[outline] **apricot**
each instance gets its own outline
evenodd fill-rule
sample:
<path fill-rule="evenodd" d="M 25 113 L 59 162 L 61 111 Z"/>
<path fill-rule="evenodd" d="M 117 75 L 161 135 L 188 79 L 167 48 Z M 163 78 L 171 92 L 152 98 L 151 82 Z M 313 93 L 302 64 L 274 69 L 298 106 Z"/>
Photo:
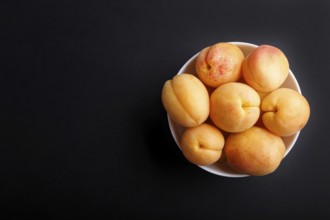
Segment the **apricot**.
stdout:
<path fill-rule="evenodd" d="M 289 72 L 289 63 L 287 58 L 283 52 L 279 49 L 273 46 L 267 45 L 261 45 L 252 51 L 244 60 L 242 64 L 242 74 L 244 78 L 248 85 L 261 92 L 270 92 L 278 88 L 283 84 L 287 77 Z"/>
<path fill-rule="evenodd" d="M 272 133 L 265 129 L 258 127 L 254 126 L 249 129 L 245 131 L 238 133 L 234 133 L 230 134 L 226 140 L 224 150 L 227 161 L 230 166 L 231 167 L 238 172 L 255 176 L 260 176 L 269 174 L 273 172 L 277 169 L 285 154 L 285 146 L 283 140 L 278 136 Z"/>
<path fill-rule="evenodd" d="M 162 92 L 162 102 L 165 108 L 171 119 L 181 126 L 187 127 L 191 127 L 196 126 L 204 122 L 208 118 L 209 112 L 209 97 L 207 89 L 204 85 L 198 78 L 193 75 L 184 73 L 174 76 L 172 80 L 166 81 L 163 87 Z"/>
<path fill-rule="evenodd" d="M 224 143 L 224 138 L 220 130 L 214 126 L 204 123 L 198 126 L 186 129 L 182 137 L 180 145 L 182 151 L 186 159 L 190 161 L 191 163 L 204 166 L 212 164 L 219 160 L 221 156 Z"/>
<path fill-rule="evenodd" d="M 260 113 L 260 98 L 258 94 L 254 89 L 247 85 L 242 83 L 235 82 L 231 82 L 220 86 L 213 92 L 210 98 L 210 117 L 213 123 L 218 127 L 223 130 L 227 132 L 240 132 L 245 130 L 251 127 L 255 124 L 259 117 Z"/>
<path fill-rule="evenodd" d="M 286 88 L 280 88 L 275 90 L 268 95 L 264 98 L 261 104 L 261 109 L 264 113 L 262 115 L 262 121 L 266 128 L 275 134 L 284 137 L 292 135 L 296 133 L 302 129 L 306 124 L 309 118 L 310 114 L 310 107 L 308 102 L 305 97 L 296 91 L 292 89 Z"/>
<path fill-rule="evenodd" d="M 199 54 L 196 60 L 195 68 L 198 76 L 202 82 L 211 87 L 217 87 L 225 83 L 237 81 L 241 75 L 241 65 L 245 56 L 238 46 L 228 43 L 218 43 L 208 47 L 204 48 Z"/>

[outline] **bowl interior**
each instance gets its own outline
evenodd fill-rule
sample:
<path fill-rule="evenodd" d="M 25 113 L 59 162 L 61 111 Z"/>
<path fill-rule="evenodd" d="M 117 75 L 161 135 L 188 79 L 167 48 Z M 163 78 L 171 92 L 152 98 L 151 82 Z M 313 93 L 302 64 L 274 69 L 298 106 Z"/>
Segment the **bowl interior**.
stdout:
<path fill-rule="evenodd" d="M 226 162 L 217 162 L 213 164 L 208 166 L 198 166 L 201 168 L 213 174 L 228 177 L 245 177 L 250 175 L 238 173 L 230 168 Z M 180 141 L 183 134 L 186 128 L 181 126 L 176 123 L 168 116 L 168 121 L 171 133 L 175 141 L 180 149 Z M 191 74 L 196 75 L 195 66 L 195 62 L 197 57 L 199 53 L 197 53 L 186 62 L 179 71 L 178 74 L 187 73 Z M 299 85 L 294 75 L 290 69 L 288 76 L 286 80 L 281 87 L 290 88 L 295 90 L 301 93 Z M 298 137 L 300 132 L 299 132 L 294 135 L 287 137 L 282 138 L 286 148 L 285 156 L 288 154 L 294 145 Z M 243 51 L 241 52 L 246 56 L 254 49 L 259 46 L 253 44 L 241 42 L 229 42 L 236 45 Z"/>

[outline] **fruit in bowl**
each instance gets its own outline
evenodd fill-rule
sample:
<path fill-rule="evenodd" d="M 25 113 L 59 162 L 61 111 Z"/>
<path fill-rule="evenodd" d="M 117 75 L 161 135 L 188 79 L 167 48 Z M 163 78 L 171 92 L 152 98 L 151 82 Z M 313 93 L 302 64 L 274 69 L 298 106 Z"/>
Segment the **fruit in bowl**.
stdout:
<path fill-rule="evenodd" d="M 241 64 L 244 58 L 243 52 L 237 46 L 233 44 L 223 43 L 217 43 L 217 44 L 204 48 L 200 53 L 197 58 L 195 66 L 198 77 L 200 78 L 202 82 L 211 87 L 217 87 L 225 83 L 237 81 L 241 76 Z"/>
<path fill-rule="evenodd" d="M 209 98 L 208 91 L 199 79 L 193 75 L 189 74 L 182 74 L 174 76 L 172 80 L 168 80 L 164 85 L 162 92 L 162 101 L 166 110 L 172 119 L 177 123 L 183 126 L 187 127 L 191 127 L 199 125 L 204 122 L 207 118 L 209 114 Z"/>
<path fill-rule="evenodd" d="M 258 91 L 265 92 L 269 92 L 274 90 L 280 87 L 286 79 L 288 75 L 289 71 L 289 64 L 287 58 L 283 52 L 279 49 L 275 47 L 268 45 L 261 45 L 251 52 L 244 60 L 242 64 L 242 73 L 244 78 L 247 83 Z"/>
<path fill-rule="evenodd" d="M 182 136 L 180 146 L 183 153 L 186 158 L 191 162 L 195 164 L 205 166 L 214 163 L 219 160 L 222 153 L 222 150 L 224 146 L 224 138 L 222 132 L 214 126 L 204 123 L 198 126 L 186 129 Z"/>
<path fill-rule="evenodd" d="M 238 132 L 243 131 L 251 127 L 255 124 L 259 117 L 260 113 L 260 98 L 257 92 L 249 86 L 245 84 L 236 82 L 230 82 L 232 83 L 227 83 L 220 86 L 213 92 L 210 98 L 210 117 L 213 123 L 217 125 L 221 129 L 227 132 Z"/>
<path fill-rule="evenodd" d="M 285 151 L 285 146 L 282 139 L 278 136 L 272 133 L 265 129 L 258 127 L 254 126 L 242 132 L 230 134 L 226 140 L 225 154 L 227 159 L 227 161 L 234 170 L 251 175 L 258 176 L 265 175 L 273 172 L 279 165 L 284 155 Z"/>
<path fill-rule="evenodd" d="M 307 100 L 301 94 L 294 90 L 287 88 L 280 88 L 272 92 L 264 98 L 262 102 L 261 109 L 264 112 L 262 116 L 262 120 L 267 129 L 279 136 L 286 137 L 295 134 L 305 126 L 309 118 L 310 114 L 310 108 Z"/>
<path fill-rule="evenodd" d="M 279 167 L 282 160 L 292 149 L 301 131 L 307 124 L 310 114 L 310 107 L 308 102 L 302 94 L 298 83 L 289 67 L 287 59 L 283 52 L 274 46 L 266 45 L 260 46 L 242 42 L 221 42 L 203 49 L 184 64 L 172 81 L 179 75 L 193 75 L 199 83 L 195 89 L 192 84 L 183 89 L 170 90 L 169 83 L 165 83 L 162 92 L 162 99 L 164 106 L 168 113 L 169 126 L 174 139 L 188 161 L 213 174 L 228 177 L 239 177 L 268 175 L 273 172 Z M 225 60 L 235 60 L 235 68 L 226 68 L 228 70 L 239 69 L 239 74 L 227 81 L 210 77 L 211 65 L 206 61 L 208 56 L 220 58 L 217 65 Z M 194 116 L 194 123 L 184 124 L 185 118 L 181 112 L 189 112 L 189 116 L 194 115 L 203 115 L 199 120 Z M 240 53 L 235 51 L 233 55 L 229 55 L 237 49 L 224 50 L 223 48 L 238 48 L 243 55 L 243 59 L 238 58 Z M 211 135 L 215 133 L 215 129 L 220 132 L 224 137 L 222 142 L 218 135 Z M 224 66 L 231 66 L 230 62 L 223 62 Z M 203 68 L 206 80 L 200 73 Z M 199 128 L 212 126 L 211 130 Z M 202 101 L 195 101 L 198 96 Z M 215 76 L 223 76 L 223 74 L 215 74 Z M 210 51 L 212 47 L 218 49 Z M 168 103 L 167 99 L 174 99 Z M 199 109 L 205 109 L 199 113 Z M 221 49 L 217 48 L 221 44 Z"/>

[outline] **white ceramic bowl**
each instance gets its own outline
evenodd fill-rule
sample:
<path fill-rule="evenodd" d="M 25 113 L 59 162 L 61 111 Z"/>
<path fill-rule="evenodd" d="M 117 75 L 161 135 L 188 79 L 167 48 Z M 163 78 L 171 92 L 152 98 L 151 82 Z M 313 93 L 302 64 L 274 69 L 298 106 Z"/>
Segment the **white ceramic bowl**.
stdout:
<path fill-rule="evenodd" d="M 245 177 L 250 175 L 235 172 L 234 170 L 230 168 L 226 162 L 217 162 L 213 164 L 208 166 L 198 166 L 201 168 L 213 174 L 226 177 Z M 171 132 L 174 139 L 180 149 L 180 141 L 184 131 L 185 131 L 185 128 L 181 126 L 176 123 L 168 116 L 168 121 Z M 186 62 L 179 71 L 178 74 L 187 73 L 196 75 L 195 66 L 195 62 L 197 57 L 199 53 L 197 53 Z M 288 77 L 281 87 L 290 88 L 295 90 L 301 93 L 299 85 L 294 75 L 290 69 Z M 241 49 L 245 56 L 246 56 L 254 49 L 259 46 L 253 44 L 241 42 L 229 42 L 236 45 Z M 299 132 L 294 135 L 288 137 L 282 138 L 286 147 L 285 157 L 293 147 L 298 137 L 300 132 Z"/>

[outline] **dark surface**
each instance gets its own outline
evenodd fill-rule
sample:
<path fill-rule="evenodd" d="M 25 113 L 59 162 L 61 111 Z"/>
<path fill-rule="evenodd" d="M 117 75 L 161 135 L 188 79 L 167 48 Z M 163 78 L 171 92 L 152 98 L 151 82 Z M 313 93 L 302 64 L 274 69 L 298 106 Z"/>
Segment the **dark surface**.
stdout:
<path fill-rule="evenodd" d="M 116 219 L 244 219 L 261 217 L 265 219 L 299 219 L 303 217 L 318 219 L 330 218 L 330 182 L 329 112 L 330 34 L 330 3 L 326 1 L 113 1 L 41 1 L 13 3 L 0 3 L 1 16 L 0 121 L 0 214 L 8 219 L 15 219 L 22 215 L 47 219 L 74 219 L 78 217 L 104 217 Z M 257 44 L 269 44 L 281 48 L 288 58 L 305 97 L 309 100 L 312 113 L 308 124 L 302 132 L 295 146 L 275 173 L 266 176 L 234 179 L 212 175 L 186 161 L 172 139 L 160 95 L 163 83 L 174 76 L 186 60 L 203 48 L 220 41 L 242 41 Z"/>

